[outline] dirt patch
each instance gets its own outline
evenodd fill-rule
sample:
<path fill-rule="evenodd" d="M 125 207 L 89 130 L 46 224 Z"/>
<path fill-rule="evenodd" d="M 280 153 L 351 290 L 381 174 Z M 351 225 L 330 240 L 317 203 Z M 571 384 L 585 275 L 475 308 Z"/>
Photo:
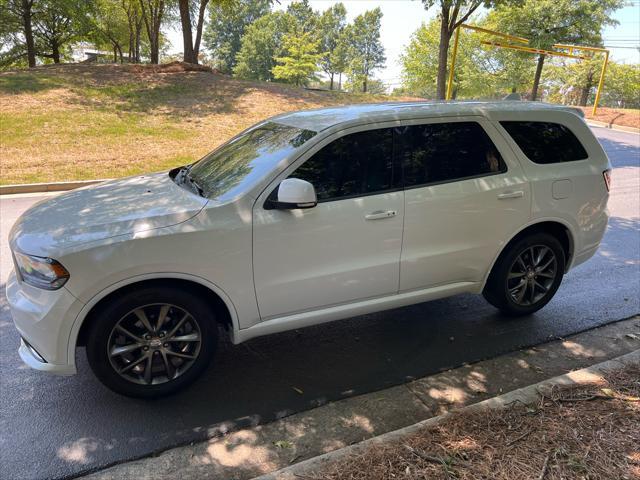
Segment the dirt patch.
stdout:
<path fill-rule="evenodd" d="M 617 479 L 640 479 L 640 364 L 605 375 L 606 381 L 599 385 L 553 388 L 542 396 L 538 404 L 531 406 L 516 404 L 505 410 L 455 414 L 440 424 L 408 437 L 398 443 L 372 446 L 364 453 L 346 458 L 330 466 L 324 471 L 306 475 L 300 478 L 321 480 L 444 479 L 484 480 L 488 479 L 503 480 Z"/>
<path fill-rule="evenodd" d="M 616 125 L 640 128 L 640 109 L 619 109 L 604 107 L 599 107 L 595 116 L 592 115 L 592 107 L 577 107 L 583 110 L 586 118 L 606 123 L 610 125 Z"/>

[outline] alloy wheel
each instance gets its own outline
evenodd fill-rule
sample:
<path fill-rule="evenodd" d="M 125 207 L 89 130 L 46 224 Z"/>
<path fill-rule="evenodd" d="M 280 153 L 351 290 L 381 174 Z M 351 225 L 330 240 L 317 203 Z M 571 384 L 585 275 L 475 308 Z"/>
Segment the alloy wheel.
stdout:
<path fill-rule="evenodd" d="M 518 305 L 525 306 L 533 305 L 543 299 L 551 288 L 558 272 L 558 262 L 552 249 L 544 245 L 536 245 L 528 247 L 518 255 L 509 270 L 506 283 L 507 290 L 512 301 Z"/>
<path fill-rule="evenodd" d="M 172 381 L 185 373 L 193 364 L 200 353 L 202 337 L 198 323 L 190 313 L 175 305 L 158 303 L 138 307 L 120 318 L 111 331 L 107 345 L 107 354 L 112 367 L 119 376 L 134 384 L 155 385 Z"/>

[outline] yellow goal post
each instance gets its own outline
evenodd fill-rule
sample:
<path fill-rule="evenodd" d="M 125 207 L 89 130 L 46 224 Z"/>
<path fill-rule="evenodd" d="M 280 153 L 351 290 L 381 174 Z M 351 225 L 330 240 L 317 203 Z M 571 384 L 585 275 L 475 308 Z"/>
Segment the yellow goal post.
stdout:
<path fill-rule="evenodd" d="M 462 28 L 496 37 L 503 40 L 482 40 L 480 44 L 501 48 L 509 49 L 523 52 L 583 60 L 590 58 L 583 53 L 588 52 L 604 53 L 604 58 L 595 99 L 593 107 L 592 114 L 595 115 L 604 85 L 606 70 L 609 58 L 609 50 L 602 48 L 576 45 L 556 44 L 552 45 L 553 50 L 549 50 L 541 49 L 530 46 L 528 39 L 503 33 L 488 29 L 466 24 L 461 24 L 456 30 L 454 36 L 454 41 L 448 78 L 446 97 L 447 101 L 452 98 L 453 88 L 453 83 L 460 32 L 461 27 Z"/>

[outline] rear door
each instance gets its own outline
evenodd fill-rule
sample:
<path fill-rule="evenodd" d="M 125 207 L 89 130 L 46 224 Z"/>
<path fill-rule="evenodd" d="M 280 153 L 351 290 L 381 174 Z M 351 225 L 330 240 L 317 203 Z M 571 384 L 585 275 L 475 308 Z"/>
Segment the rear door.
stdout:
<path fill-rule="evenodd" d="M 404 235 L 401 259 L 400 292 L 460 282 L 482 282 L 496 255 L 516 231 L 529 220 L 531 196 L 529 184 L 511 150 L 492 124 L 483 117 L 470 116 L 443 121 L 442 119 L 399 127 L 395 132 L 395 150 L 403 169 L 405 188 L 405 214 Z"/>

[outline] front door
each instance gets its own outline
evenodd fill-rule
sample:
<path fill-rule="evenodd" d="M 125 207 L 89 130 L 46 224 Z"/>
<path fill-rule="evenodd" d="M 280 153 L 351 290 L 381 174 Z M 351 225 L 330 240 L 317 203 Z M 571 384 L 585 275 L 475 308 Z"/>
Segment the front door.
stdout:
<path fill-rule="evenodd" d="M 401 188 L 399 170 L 393 158 L 392 129 L 377 129 L 348 134 L 333 140 L 299 166 L 289 177 L 302 179 L 314 184 L 319 204 L 311 209 L 271 210 L 264 208 L 264 202 L 257 202 L 254 208 L 253 255 L 255 289 L 261 317 L 265 319 L 397 293 L 404 210 L 404 195 Z"/>

